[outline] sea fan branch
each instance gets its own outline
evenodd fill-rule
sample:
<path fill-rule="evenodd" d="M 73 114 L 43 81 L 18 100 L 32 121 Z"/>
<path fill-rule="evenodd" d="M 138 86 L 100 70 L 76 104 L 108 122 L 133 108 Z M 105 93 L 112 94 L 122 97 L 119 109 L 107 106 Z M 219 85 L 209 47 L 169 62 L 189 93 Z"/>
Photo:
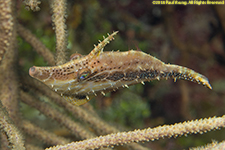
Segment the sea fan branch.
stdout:
<path fill-rule="evenodd" d="M 94 149 L 99 148 L 105 146 L 111 146 L 121 144 L 121 145 L 129 143 L 134 142 L 152 141 L 157 140 L 160 138 L 170 137 L 174 137 L 195 133 L 195 134 L 199 133 L 201 134 L 208 131 L 218 129 L 222 127 L 225 127 L 225 115 L 221 117 L 218 117 L 208 118 L 198 120 L 185 122 L 172 125 L 167 125 L 159 126 L 154 128 L 150 128 L 141 130 L 137 130 L 126 132 L 121 132 L 104 136 L 103 136 L 78 142 L 74 142 L 66 145 L 58 146 L 46 149 L 47 150 L 57 150 L 76 149 Z"/>
<path fill-rule="evenodd" d="M 24 0 L 25 5 L 27 5 L 27 8 L 32 10 L 35 11 L 39 11 L 40 9 L 41 8 L 37 5 L 41 4 L 41 1 L 37 0 Z"/>
<path fill-rule="evenodd" d="M 42 102 L 39 101 L 35 98 L 22 91 L 20 93 L 22 101 L 30 106 L 35 108 L 37 109 L 44 114 L 49 117 L 55 120 L 62 125 L 63 125 L 67 128 L 75 135 L 82 139 L 86 139 L 94 137 L 94 134 L 90 133 L 92 132 L 89 132 L 79 124 L 73 121 L 68 117 L 51 107 L 49 104 Z"/>
<path fill-rule="evenodd" d="M 9 142 L 11 145 L 13 150 L 18 150 L 16 149 L 25 150 L 23 138 L 22 138 L 21 134 L 18 129 L 12 122 L 12 121 L 9 117 L 7 112 L 6 111 L 3 107 L 2 103 L 0 101 L 0 127 L 1 131 L 3 131 L 7 135 Z"/>
<path fill-rule="evenodd" d="M 35 35 L 32 34 L 29 30 L 25 28 L 20 24 L 18 24 L 17 30 L 20 36 L 26 40 L 35 50 L 38 54 L 42 56 L 46 62 L 48 62 L 49 65 L 55 65 L 54 55 L 52 53 L 49 49 L 45 47 L 43 43 L 36 38 Z"/>
<path fill-rule="evenodd" d="M 20 115 L 19 111 L 18 98 L 18 87 L 17 72 L 15 68 L 17 67 L 18 61 L 18 52 L 16 46 L 16 29 L 14 9 L 15 7 L 14 2 L 16 1 L 8 0 L 0 0 L 0 59 L 1 63 L 0 70 L 0 83 L 2 83 L 0 86 L 0 99 L 2 104 L 6 109 L 10 118 L 15 124 L 17 126 L 19 126 Z M 8 131 L 12 132 L 17 130 L 8 123 L 7 125 L 7 122 L 3 112 L 1 113 L 3 113 L 1 117 L 3 118 L 2 123 L 5 129 L 8 128 Z M 20 147 L 22 150 L 24 144 L 22 140 L 18 138 L 18 141 L 21 146 Z M 12 134 L 18 134 L 18 132 L 13 133 L 8 133 L 9 137 L 7 138 L 12 138 Z M 2 148 L 8 148 L 6 147 L 2 147 L 7 144 L 1 144 Z M 16 141 L 16 139 L 18 137 L 14 137 Z M 15 148 L 15 145 L 12 146 Z M 7 140 L 2 140 L 5 141 Z"/>
<path fill-rule="evenodd" d="M 53 0 L 51 3 L 52 13 L 53 11 L 52 20 L 53 22 L 55 27 L 56 39 L 56 63 L 57 65 L 64 64 L 66 61 L 66 52 L 65 54 L 67 47 L 67 36 L 65 20 L 66 14 L 66 0 Z"/>
<path fill-rule="evenodd" d="M 31 136 L 33 136 L 40 140 L 41 140 L 45 143 L 53 145 L 64 144 L 68 143 L 71 141 L 62 137 L 60 137 L 39 127 L 26 120 L 22 120 L 21 127 L 23 131 Z"/>

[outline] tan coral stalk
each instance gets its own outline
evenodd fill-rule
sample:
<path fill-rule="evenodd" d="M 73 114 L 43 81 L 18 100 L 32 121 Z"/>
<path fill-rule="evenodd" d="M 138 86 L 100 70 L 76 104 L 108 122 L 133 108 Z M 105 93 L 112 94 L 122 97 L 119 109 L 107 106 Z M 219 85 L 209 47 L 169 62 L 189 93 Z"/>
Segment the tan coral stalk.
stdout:
<path fill-rule="evenodd" d="M 74 142 L 66 145 L 58 146 L 47 149 L 45 150 L 65 150 L 70 148 L 73 149 L 94 149 L 99 148 L 105 146 L 111 146 L 121 144 L 126 144 L 131 142 L 135 142 L 152 141 L 157 140 L 160 138 L 169 137 L 174 137 L 195 133 L 195 134 L 199 133 L 201 134 L 203 133 L 214 129 L 218 129 L 222 127 L 225 127 L 225 115 L 221 117 L 218 117 L 208 118 L 198 120 L 185 122 L 172 125 L 169 125 L 159 126 L 155 128 L 150 128 L 141 130 L 137 130 L 126 132 L 121 132 L 114 134 L 110 134 L 105 136 L 101 136 L 96 138 L 86 140 L 78 142 Z"/>
<path fill-rule="evenodd" d="M 14 122 L 16 126 L 19 126 L 20 115 L 19 111 L 18 102 L 18 89 L 17 70 L 16 70 L 18 62 L 18 52 L 16 46 L 16 29 L 14 9 L 15 5 L 14 6 L 15 1 L 11 0 L 0 0 L 0 63 L 1 61 L 0 70 L 0 84 L 1 82 L 0 89 L 0 99 L 3 106 L 0 107 L 5 107 L 9 117 Z M 21 135 L 16 131 L 18 130 L 15 126 L 9 125 L 12 124 L 6 121 L 7 115 L 1 112 L 3 116 L 1 116 L 2 120 L 2 129 L 7 133 L 8 139 L 12 145 L 13 149 L 19 148 L 24 149 L 23 145 L 24 145 L 23 139 Z M 1 143 L 1 149 L 8 148 L 6 143 Z M 4 138 L 1 142 L 7 142 Z M 3 138 L 6 136 L 2 137 Z"/>
<path fill-rule="evenodd" d="M 32 10 L 35 11 L 39 11 L 40 9 L 40 7 L 38 5 L 42 2 L 38 0 L 24 0 L 25 5 L 27 5 L 27 8 Z"/>
<path fill-rule="evenodd" d="M 24 146 L 24 142 L 20 132 L 19 132 L 18 128 L 14 125 L 12 121 L 9 117 L 6 111 L 3 107 L 3 106 L 0 101 L 0 127 L 1 131 L 7 135 L 8 139 L 12 149 L 15 150 L 19 149 L 20 150 L 25 150 Z M 2 142 L 1 144 L 3 144 Z"/>
<path fill-rule="evenodd" d="M 52 20 L 54 24 L 55 28 L 56 38 L 56 64 L 59 65 L 60 65 L 66 62 L 66 52 L 65 54 L 67 47 L 67 36 L 65 20 L 66 14 L 66 0 L 52 0 L 51 4 L 52 12 L 53 10 Z"/>
<path fill-rule="evenodd" d="M 18 29 L 17 27 L 19 35 L 29 43 L 34 49 L 37 53 L 43 57 L 46 62 L 48 62 L 49 65 L 55 65 L 54 55 L 52 53 L 48 48 L 46 48 L 44 44 L 39 41 L 35 35 L 34 35 L 27 29 L 20 24 L 18 24 Z"/>
<path fill-rule="evenodd" d="M 93 135 L 92 133 L 87 131 L 83 126 L 75 122 L 67 116 L 61 113 L 55 109 L 50 106 L 49 104 L 42 102 L 38 101 L 37 99 L 26 93 L 22 91 L 20 93 L 22 101 L 27 104 L 37 109 L 48 117 L 49 117 L 55 120 L 61 124 L 62 125 L 63 125 L 71 131 L 71 133 L 72 133 L 82 139 L 86 139 L 94 137 L 94 133 Z"/>
<path fill-rule="evenodd" d="M 22 120 L 21 126 L 24 132 L 25 132 L 30 135 L 35 137 L 39 140 L 41 140 L 45 143 L 52 145 L 63 144 L 69 143 L 71 141 L 69 140 L 58 136 L 53 133 L 46 131 L 26 120 Z"/>

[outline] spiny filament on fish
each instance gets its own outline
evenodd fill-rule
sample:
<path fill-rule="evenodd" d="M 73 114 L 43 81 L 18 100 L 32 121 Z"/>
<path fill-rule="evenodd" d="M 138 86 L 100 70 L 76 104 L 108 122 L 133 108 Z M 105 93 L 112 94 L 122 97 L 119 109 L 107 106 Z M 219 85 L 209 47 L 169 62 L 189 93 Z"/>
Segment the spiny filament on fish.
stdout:
<path fill-rule="evenodd" d="M 211 89 L 212 89 L 211 85 L 206 77 L 188 68 L 176 65 L 166 64 L 158 59 L 150 55 L 140 51 L 136 51 L 132 50 L 124 52 L 103 52 L 103 48 L 111 41 L 115 38 L 112 37 L 118 33 L 114 32 L 97 45 L 94 45 L 94 49 L 86 56 L 79 54 L 74 54 L 70 56 L 70 61 L 62 65 L 49 67 L 31 67 L 29 71 L 30 76 L 39 80 L 47 85 L 62 96 L 67 100 L 72 103 L 76 105 L 81 105 L 89 101 L 93 97 L 100 93 L 105 95 L 105 93 L 110 91 L 114 91 L 120 88 L 135 84 L 140 83 L 144 84 L 145 81 L 158 80 L 163 79 L 167 79 L 171 78 L 175 80 L 180 79 L 187 80 L 201 84 Z"/>

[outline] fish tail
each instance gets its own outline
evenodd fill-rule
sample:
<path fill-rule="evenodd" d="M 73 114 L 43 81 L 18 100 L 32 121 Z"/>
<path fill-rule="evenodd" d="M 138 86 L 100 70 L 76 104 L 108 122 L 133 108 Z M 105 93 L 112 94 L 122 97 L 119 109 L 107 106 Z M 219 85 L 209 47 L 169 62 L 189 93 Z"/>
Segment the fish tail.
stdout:
<path fill-rule="evenodd" d="M 206 77 L 203 75 L 198 73 L 193 70 L 186 67 L 176 65 L 166 64 L 165 63 L 166 67 L 164 68 L 166 68 L 164 72 L 162 73 L 161 74 L 162 77 L 162 74 L 166 77 L 169 77 L 174 79 L 175 82 L 177 80 L 175 79 L 180 79 L 187 80 L 198 83 L 198 84 L 202 84 L 204 86 L 209 87 L 207 88 L 212 89 L 212 87 L 209 82 L 207 77 Z M 166 71 L 166 75 L 165 73 Z"/>

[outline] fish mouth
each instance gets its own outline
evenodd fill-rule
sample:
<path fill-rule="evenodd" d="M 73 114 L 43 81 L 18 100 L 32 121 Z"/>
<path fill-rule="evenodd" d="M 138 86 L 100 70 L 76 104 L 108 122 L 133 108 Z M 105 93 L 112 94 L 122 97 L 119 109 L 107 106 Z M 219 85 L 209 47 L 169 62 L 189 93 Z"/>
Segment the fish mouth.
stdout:
<path fill-rule="evenodd" d="M 38 68 L 39 67 L 34 66 L 29 69 L 29 74 L 30 76 L 35 78 L 38 77 L 42 74 Z"/>
<path fill-rule="evenodd" d="M 43 82 L 45 82 L 48 78 L 49 80 L 50 76 L 48 72 L 43 69 L 41 68 L 43 67 L 38 67 L 34 66 L 29 69 L 29 74 L 30 76 Z"/>
<path fill-rule="evenodd" d="M 29 71 L 29 75 L 33 77 L 37 72 L 36 69 L 36 67 L 34 66 L 30 68 Z"/>

